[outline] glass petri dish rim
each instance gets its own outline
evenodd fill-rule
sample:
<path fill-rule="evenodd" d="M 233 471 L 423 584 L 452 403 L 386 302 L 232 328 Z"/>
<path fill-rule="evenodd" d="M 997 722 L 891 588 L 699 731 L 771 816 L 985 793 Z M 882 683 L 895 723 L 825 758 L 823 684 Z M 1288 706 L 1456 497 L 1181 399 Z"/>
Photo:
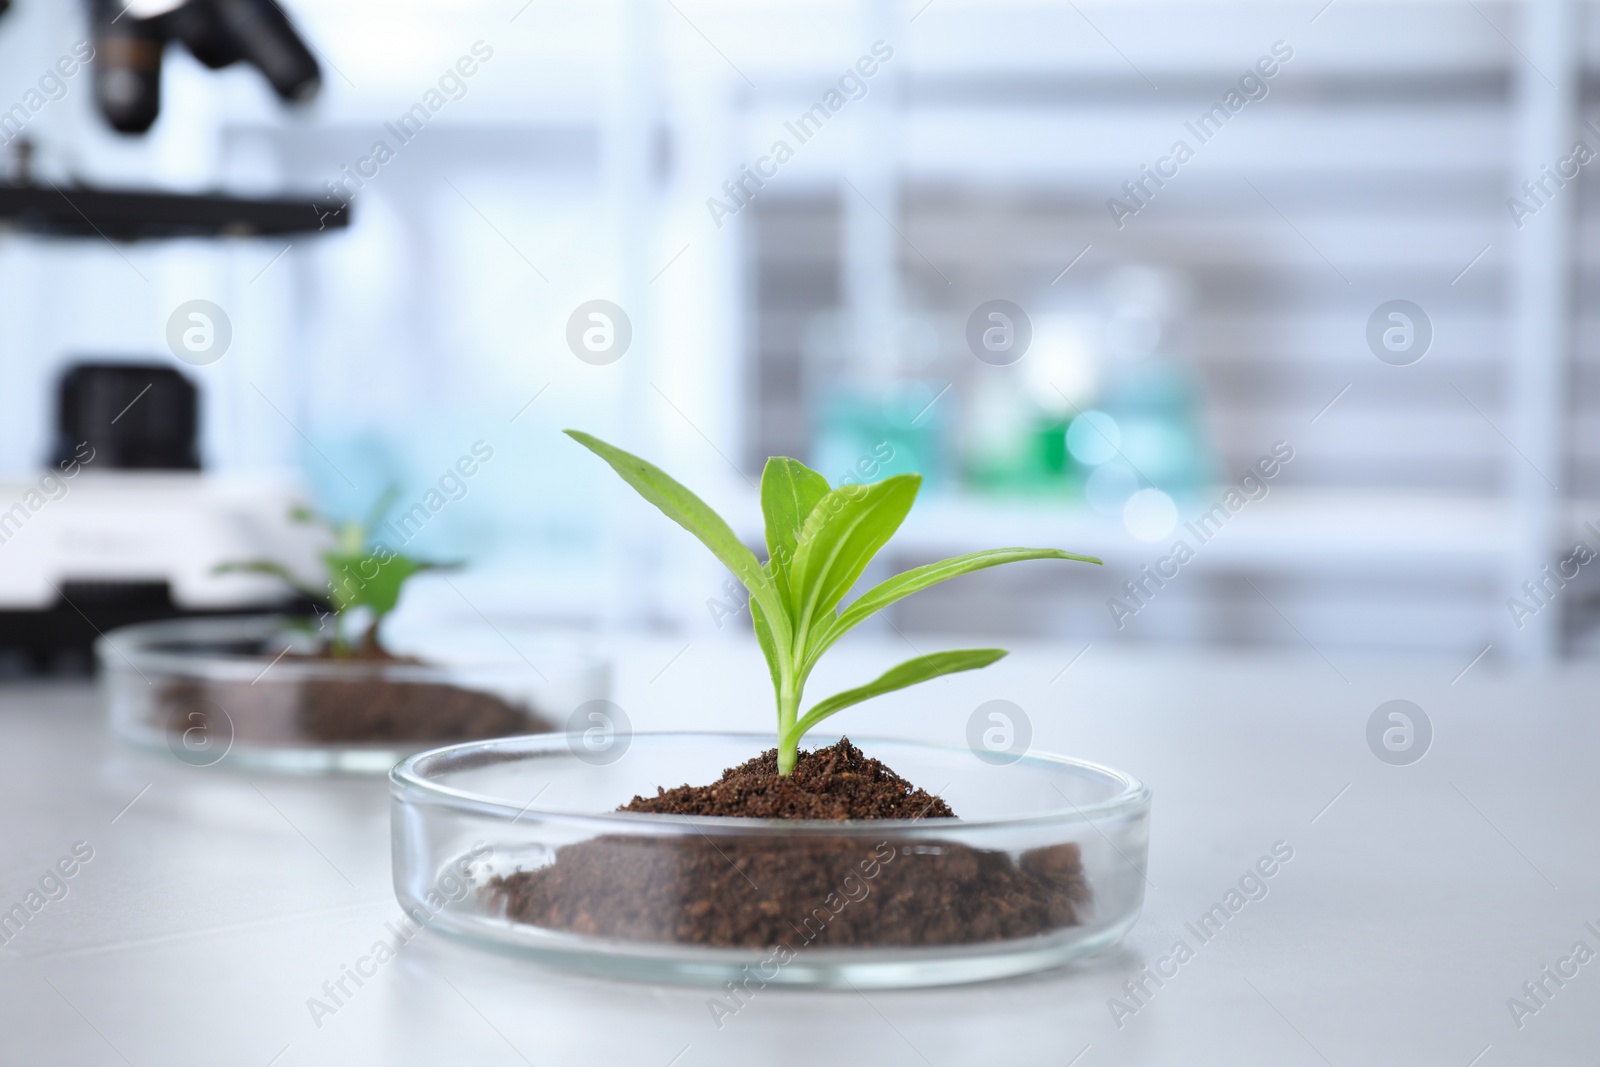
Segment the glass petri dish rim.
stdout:
<path fill-rule="evenodd" d="M 440 784 L 418 769 L 429 763 L 478 758 L 474 766 L 569 754 L 570 734 L 557 733 L 515 736 L 454 744 L 414 754 L 399 762 L 390 772 L 392 796 L 400 802 L 426 805 L 513 822 L 529 816 L 596 830 L 666 836 L 691 832 L 731 836 L 882 836 L 885 831 L 923 835 L 941 831 L 967 833 L 1051 826 L 1094 825 L 1095 818 L 1135 815 L 1148 810 L 1153 796 L 1148 787 L 1132 775 L 1095 763 L 1047 753 L 1027 753 L 1010 766 L 1025 765 L 1042 770 L 1065 770 L 1108 780 L 1122 787 L 1116 795 L 1087 805 L 1072 805 L 998 817 L 946 820 L 888 819 L 839 821 L 773 819 L 624 812 L 579 813 L 517 802 Z M 634 733 L 631 744 L 649 743 L 652 739 L 742 742 L 758 753 L 771 746 L 771 735 L 725 731 L 658 731 Z M 959 746 L 863 734 L 855 739 L 863 745 L 898 745 L 940 754 L 971 756 L 968 750 Z"/>
<path fill-rule="evenodd" d="M 136 671 L 204 678 L 213 681 L 255 681 L 262 673 L 262 668 L 270 664 L 273 682 L 325 679 L 379 678 L 410 682 L 452 682 L 467 672 L 482 675 L 505 671 L 521 675 L 531 664 L 509 649 L 504 657 L 453 663 L 420 663 L 373 661 L 275 660 L 266 654 L 242 654 L 204 646 L 236 641 L 265 640 L 284 630 L 294 617 L 282 614 L 253 614 L 249 615 L 188 617 L 132 624 L 101 635 L 94 644 L 97 661 L 109 667 L 126 666 Z M 558 644 L 566 669 L 559 672 L 564 678 L 603 668 L 607 662 L 569 632 L 551 631 L 537 633 L 537 640 Z M 157 647 L 165 642 L 191 643 L 196 647 L 179 650 Z"/>

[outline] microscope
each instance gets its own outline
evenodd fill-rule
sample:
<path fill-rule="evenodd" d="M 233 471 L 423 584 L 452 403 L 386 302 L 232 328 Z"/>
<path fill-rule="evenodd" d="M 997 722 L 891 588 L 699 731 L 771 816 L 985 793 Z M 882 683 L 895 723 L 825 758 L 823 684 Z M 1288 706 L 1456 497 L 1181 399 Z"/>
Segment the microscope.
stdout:
<path fill-rule="evenodd" d="M 158 0 L 123 4 L 123 0 L 88 0 L 95 57 L 95 92 L 98 109 L 114 129 L 129 134 L 145 133 L 160 113 L 162 56 L 169 42 L 178 42 L 206 67 L 220 69 L 242 61 L 258 69 L 285 104 L 306 104 L 315 98 L 321 86 L 320 65 L 275 0 Z"/>
<path fill-rule="evenodd" d="M 149 131 L 161 113 L 163 56 L 169 43 L 183 46 L 204 66 L 217 70 L 243 61 L 258 70 L 286 106 L 303 107 L 316 98 L 322 85 L 321 68 L 311 49 L 275 0 L 86 0 L 91 43 L 79 56 L 92 68 L 94 105 L 107 124 L 120 133 L 137 137 Z M 244 198 L 218 194 L 180 194 L 138 189 L 112 189 L 82 184 L 43 184 L 33 180 L 31 140 L 0 122 L 0 143 L 10 148 L 10 180 L 0 179 L 0 228 L 51 237 L 105 238 L 120 241 L 184 237 L 279 236 L 346 228 L 350 220 L 345 202 L 322 195 L 270 198 Z M 0 18 L 5 15 L 11 0 L 0 0 Z"/>
<path fill-rule="evenodd" d="M 164 618 L 273 611 L 289 607 L 279 586 L 252 576 L 217 573 L 218 564 L 263 556 L 312 565 L 317 545 L 288 515 L 302 497 L 294 483 L 204 471 L 198 445 L 203 401 L 195 377 L 164 361 L 109 361 L 89 353 L 69 358 L 57 381 L 54 437 L 43 472 L 0 478 L 0 675 L 18 670 L 85 670 L 94 638 L 118 626 Z M 169 44 L 181 45 L 212 70 L 242 62 L 257 69 L 285 105 L 303 106 L 316 97 L 322 81 L 318 60 L 275 0 L 87 0 L 91 45 L 81 56 L 93 71 L 93 106 L 114 130 L 135 138 L 148 132 L 161 114 L 162 59 Z M 28 138 L 0 129 L 16 158 L 13 181 L 0 180 L 0 241 L 14 231 L 29 240 L 128 243 L 176 238 L 226 241 L 251 237 L 322 236 L 349 226 L 348 205 L 313 194 L 262 198 L 144 188 L 109 188 L 73 180 L 36 182 L 30 171 Z M 0 0 L 0 17 L 12 5 Z"/>

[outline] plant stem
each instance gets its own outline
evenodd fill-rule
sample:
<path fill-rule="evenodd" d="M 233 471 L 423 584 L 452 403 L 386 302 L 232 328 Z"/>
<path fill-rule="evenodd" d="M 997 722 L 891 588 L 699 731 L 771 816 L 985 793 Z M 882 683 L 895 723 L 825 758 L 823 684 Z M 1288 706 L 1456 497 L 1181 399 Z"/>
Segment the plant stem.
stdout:
<path fill-rule="evenodd" d="M 780 776 L 791 775 L 797 761 L 799 737 L 788 737 L 798 719 L 798 711 L 809 670 L 805 665 L 805 652 L 809 628 L 808 620 L 802 620 L 794 636 L 787 660 L 780 667 L 781 683 L 778 688 L 779 743 L 777 749 L 777 763 Z"/>
<path fill-rule="evenodd" d="M 780 776 L 786 776 L 792 773 L 797 760 L 799 738 L 787 739 L 787 735 L 797 720 L 801 693 L 798 685 L 784 685 L 778 691 L 778 731 L 777 762 Z"/>
<path fill-rule="evenodd" d="M 364 651 L 369 652 L 376 652 L 380 649 L 378 634 L 379 626 L 383 618 L 375 614 L 369 623 L 364 633 L 361 644 Z"/>

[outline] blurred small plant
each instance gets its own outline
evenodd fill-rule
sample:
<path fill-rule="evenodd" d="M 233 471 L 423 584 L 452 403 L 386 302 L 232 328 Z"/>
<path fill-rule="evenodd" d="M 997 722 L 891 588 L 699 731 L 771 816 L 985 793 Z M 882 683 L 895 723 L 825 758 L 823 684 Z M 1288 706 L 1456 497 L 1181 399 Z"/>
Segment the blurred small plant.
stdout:
<path fill-rule="evenodd" d="M 568 435 L 602 458 L 643 497 L 698 538 L 750 592 L 749 609 L 757 641 L 768 664 L 775 691 L 778 726 L 777 762 L 780 775 L 793 773 L 801 738 L 821 721 L 859 702 L 943 675 L 986 667 L 1007 654 L 1002 649 L 971 649 L 936 652 L 901 663 L 873 681 L 827 698 L 800 716 L 804 684 L 823 654 L 846 632 L 902 598 L 962 574 L 1021 560 L 1058 559 L 1098 564 L 1101 560 L 1050 548 L 1006 548 L 980 551 L 915 568 L 884 581 L 841 608 L 840 604 L 909 513 L 922 481 L 918 474 L 899 474 L 871 484 L 851 484 L 832 489 L 824 476 L 789 457 L 771 457 L 759 486 L 769 559 L 762 565 L 722 518 L 694 494 L 652 464 L 588 434 L 567 429 Z"/>
<path fill-rule="evenodd" d="M 420 560 L 398 553 L 372 537 L 398 496 L 398 487 L 391 487 L 376 503 L 365 520 L 349 519 L 335 520 L 306 507 L 295 507 L 289 514 L 294 522 L 322 527 L 332 535 L 332 546 L 320 553 L 327 583 L 320 589 L 305 583 L 285 565 L 277 561 L 261 560 L 225 563 L 215 568 L 217 573 L 258 573 L 276 577 L 306 598 L 332 606 L 332 630 L 328 649 L 334 657 L 387 657 L 379 631 L 386 616 L 396 607 L 404 583 L 417 573 L 458 566 Z M 365 616 L 365 625 L 353 641 L 350 630 L 358 616 Z M 325 622 L 328 613 L 318 613 Z"/>

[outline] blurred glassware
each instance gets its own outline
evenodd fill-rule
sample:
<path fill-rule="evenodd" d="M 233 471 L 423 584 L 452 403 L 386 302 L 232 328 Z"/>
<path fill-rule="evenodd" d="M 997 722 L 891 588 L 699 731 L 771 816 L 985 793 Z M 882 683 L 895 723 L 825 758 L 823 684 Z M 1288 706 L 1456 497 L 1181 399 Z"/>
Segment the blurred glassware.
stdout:
<path fill-rule="evenodd" d="M 1214 463 L 1201 418 L 1200 383 L 1181 351 L 1189 304 L 1188 281 L 1176 270 L 1129 266 L 1113 273 L 1105 284 L 1106 317 L 1104 322 L 1105 380 L 1098 407 L 1118 428 L 1117 456 L 1136 475 L 1140 485 L 1131 488 L 1118 506 L 1129 532 L 1145 539 L 1164 524 L 1160 517 L 1178 502 L 1195 498 L 1211 481 Z M 1127 508 L 1136 492 L 1155 490 L 1167 499 L 1165 506 L 1153 495 L 1133 509 Z M 1153 538 L 1170 533 L 1171 522 Z M 1113 502 L 1108 495 L 1100 502 L 1108 508 Z"/>
<path fill-rule="evenodd" d="M 1123 442 L 1121 428 L 1116 419 L 1102 411 L 1092 410 L 1083 412 L 1071 421 L 1066 430 L 1065 437 L 1066 447 L 1072 457 L 1087 467 L 1096 467 L 1109 461 L 1118 456 Z"/>
<path fill-rule="evenodd" d="M 1200 421 L 1200 389 L 1180 349 L 1188 307 L 1187 282 L 1177 271 L 1128 266 L 1112 273 L 1086 308 L 1060 307 L 1034 317 L 1034 343 L 1015 367 L 986 368 L 973 383 L 962 439 L 961 465 L 965 484 L 975 490 L 1083 500 L 1094 510 L 1148 534 L 1160 527 L 1167 510 L 1154 495 L 1129 512 L 1130 499 L 1145 488 L 1159 492 L 1171 507 L 1208 485 L 1213 464 Z"/>
<path fill-rule="evenodd" d="M 836 485 L 846 482 L 871 482 L 895 474 L 916 472 L 923 476 L 925 490 L 937 490 L 949 483 L 952 468 L 950 435 L 956 420 L 956 396 L 953 383 L 930 376 L 938 365 L 939 335 L 929 316 L 913 312 L 900 313 L 894 320 L 893 349 L 886 359 L 862 360 L 853 350 L 856 335 L 845 312 L 832 310 L 813 316 L 802 332 L 802 353 L 805 365 L 816 368 L 822 384 L 810 391 L 810 464 Z M 894 373 L 888 379 L 880 372 L 886 367 Z"/>
<path fill-rule="evenodd" d="M 836 486 L 849 482 L 866 484 L 899 473 L 921 473 L 926 489 L 938 489 L 946 482 L 948 417 L 954 403 L 948 383 L 926 380 L 912 380 L 877 386 L 840 382 L 822 391 L 815 402 L 815 426 L 809 463 Z"/>
<path fill-rule="evenodd" d="M 1138 490 L 1126 499 L 1122 514 L 1125 527 L 1131 535 L 1141 541 L 1154 542 L 1167 537 L 1177 526 L 1177 510 L 1173 499 L 1164 491 L 1152 487 Z"/>
<path fill-rule="evenodd" d="M 1037 496 L 1079 496 L 1087 469 L 1069 451 L 1065 433 L 1074 415 L 1092 400 L 1100 372 L 1093 317 L 1056 311 L 1037 316 L 1033 323 L 1033 339 L 1027 352 L 1016 365 L 981 368 L 970 382 L 971 400 L 961 432 L 961 467 L 965 486 L 973 490 Z"/>
<path fill-rule="evenodd" d="M 1089 474 L 1084 487 L 1084 496 L 1091 508 L 1098 513 L 1110 516 L 1120 515 L 1126 502 L 1139 488 L 1139 478 L 1125 461 L 1119 460 L 1099 465 Z"/>

